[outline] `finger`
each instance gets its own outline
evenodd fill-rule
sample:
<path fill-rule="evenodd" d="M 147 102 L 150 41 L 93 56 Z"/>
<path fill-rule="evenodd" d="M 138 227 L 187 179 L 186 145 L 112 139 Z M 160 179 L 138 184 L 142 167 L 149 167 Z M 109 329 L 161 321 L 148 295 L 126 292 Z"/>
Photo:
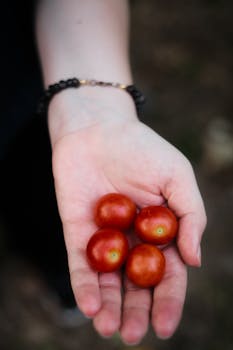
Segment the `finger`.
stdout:
<path fill-rule="evenodd" d="M 94 318 L 94 325 L 96 329 L 102 336 L 107 337 L 112 336 L 115 332 L 119 330 L 121 318 L 121 278 L 119 273 L 105 273 L 99 275 L 99 281 L 100 289 L 102 304 L 101 308 Z"/>
<path fill-rule="evenodd" d="M 191 212 L 186 214 L 180 218 L 179 225 L 179 231 L 177 239 L 177 244 L 183 259 L 189 265 L 199 267 L 201 266 L 201 241 L 202 237 L 206 224 L 206 220 L 204 212 L 200 210 L 202 208 L 199 208 L 199 214 L 197 210 L 195 212 Z"/>
<path fill-rule="evenodd" d="M 122 339 L 124 342 L 131 345 L 139 343 L 147 331 L 149 322 L 149 316 L 151 305 L 151 293 L 149 289 L 144 289 L 138 288 L 134 285 L 126 278 L 125 285 L 125 293 L 123 307 L 122 325 L 120 331 Z"/>
<path fill-rule="evenodd" d="M 201 266 L 201 250 L 200 245 L 202 236 L 207 222 L 205 210 L 202 198 L 199 191 L 193 171 L 190 165 L 187 165 L 185 173 L 176 175 L 178 180 L 173 179 L 168 187 L 167 185 L 165 196 L 168 200 L 168 205 L 175 213 L 179 218 L 179 230 L 177 240 L 179 250 L 185 262 L 190 265 L 195 266 Z"/>
<path fill-rule="evenodd" d="M 185 298 L 187 282 L 187 274 L 186 267 L 182 261 L 175 247 L 170 247 L 163 250 L 166 258 L 166 266 L 165 273 L 164 277 L 154 291 L 152 313 L 152 324 L 158 337 L 164 339 L 171 337 L 175 331 L 180 321 L 182 313 Z"/>
<path fill-rule="evenodd" d="M 71 281 L 73 292 L 78 306 L 83 313 L 88 317 L 93 317 L 97 313 L 101 306 L 101 297 L 99 287 L 98 273 L 92 270 L 89 265 L 86 256 L 86 246 L 90 232 L 94 232 L 92 225 L 84 224 L 72 223 L 68 223 L 63 225 L 64 229 L 64 234 L 68 257 L 68 261 Z"/>

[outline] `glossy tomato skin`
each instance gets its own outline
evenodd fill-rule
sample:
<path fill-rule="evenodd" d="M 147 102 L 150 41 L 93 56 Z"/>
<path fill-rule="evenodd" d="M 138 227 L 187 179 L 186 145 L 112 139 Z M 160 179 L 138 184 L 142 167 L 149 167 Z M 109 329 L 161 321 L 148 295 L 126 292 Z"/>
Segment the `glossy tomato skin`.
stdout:
<path fill-rule="evenodd" d="M 87 245 L 86 253 L 90 266 L 95 270 L 99 272 L 110 272 L 115 271 L 121 268 L 125 261 L 129 250 L 128 246 L 128 242 L 126 236 L 121 231 L 114 229 L 98 229 L 90 239 Z"/>
<path fill-rule="evenodd" d="M 177 234 L 178 228 L 178 222 L 176 217 L 172 211 L 169 208 L 161 206 L 149 206 L 142 209 L 137 216 L 135 220 L 135 231 L 141 240 L 150 243 L 158 245 L 166 244 L 170 242 L 174 239 Z"/>
<path fill-rule="evenodd" d="M 119 193 L 108 193 L 100 198 L 97 202 L 95 207 L 94 214 L 94 220 L 98 227 L 103 228 L 109 227 L 116 228 L 122 230 L 127 230 L 132 224 L 135 218 L 136 214 L 136 206 L 131 199 L 124 195 Z"/>
<path fill-rule="evenodd" d="M 139 287 L 146 288 L 153 287 L 158 284 L 161 280 L 164 274 L 165 268 L 165 258 L 162 252 L 155 246 L 147 243 L 143 243 L 137 245 L 129 252 L 126 264 L 126 274 L 129 280 Z"/>

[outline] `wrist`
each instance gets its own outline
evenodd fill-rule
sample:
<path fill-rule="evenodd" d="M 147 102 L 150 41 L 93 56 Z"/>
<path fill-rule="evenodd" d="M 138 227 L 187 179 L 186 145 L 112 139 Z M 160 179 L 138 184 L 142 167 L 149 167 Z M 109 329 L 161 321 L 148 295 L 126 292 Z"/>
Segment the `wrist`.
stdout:
<path fill-rule="evenodd" d="M 52 145 L 59 139 L 65 135 L 72 133 L 81 129 L 90 127 L 97 124 L 105 122 L 115 122 L 120 121 L 135 120 L 137 119 L 137 115 L 134 102 L 131 96 L 126 91 L 112 87 L 84 86 L 78 89 L 69 89 L 62 91 L 54 96 L 49 104 L 48 115 L 48 123 L 50 136 Z"/>

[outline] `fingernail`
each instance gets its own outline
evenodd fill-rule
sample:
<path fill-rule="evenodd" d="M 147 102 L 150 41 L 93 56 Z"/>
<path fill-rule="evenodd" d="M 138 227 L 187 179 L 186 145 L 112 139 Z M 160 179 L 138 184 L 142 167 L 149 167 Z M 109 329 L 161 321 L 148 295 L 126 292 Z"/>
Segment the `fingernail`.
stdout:
<path fill-rule="evenodd" d="M 200 268 L 201 264 L 201 247 L 202 246 L 198 245 L 197 253 L 198 265 Z"/>

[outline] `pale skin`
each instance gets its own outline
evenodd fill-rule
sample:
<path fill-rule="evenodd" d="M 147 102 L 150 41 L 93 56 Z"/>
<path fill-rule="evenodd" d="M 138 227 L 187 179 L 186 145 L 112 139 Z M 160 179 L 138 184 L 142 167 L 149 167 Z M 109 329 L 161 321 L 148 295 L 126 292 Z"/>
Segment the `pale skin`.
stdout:
<path fill-rule="evenodd" d="M 53 153 L 53 170 L 58 206 L 63 225 L 65 242 L 67 250 L 72 287 L 79 308 L 87 316 L 92 318 L 96 330 L 102 335 L 107 337 L 119 331 L 124 342 L 134 344 L 139 343 L 146 333 L 150 321 L 158 337 L 169 338 L 175 331 L 181 318 L 186 291 L 187 277 L 186 265 L 201 266 L 200 244 L 202 234 L 206 224 L 206 217 L 203 203 L 190 162 L 179 151 L 151 129 L 138 120 L 132 99 L 126 92 L 111 88 L 83 87 L 77 90 L 72 89 L 64 91 L 52 100 L 49 110 L 49 128 Z M 44 76 L 45 85 L 73 76 L 126 83 L 132 82 L 127 53 L 127 31 L 128 25 L 127 4 L 124 0 L 80 1 L 45 1 L 40 3 L 37 13 L 37 30 L 38 44 Z M 93 205 L 100 196 L 109 192 L 119 192 L 128 195 L 139 206 L 167 204 L 178 216 L 180 225 L 177 243 L 164 249 L 166 260 L 166 271 L 162 282 L 152 290 L 138 288 L 128 281 L 120 272 L 103 274 L 96 273 L 89 267 L 85 253 L 87 242 L 96 229 L 93 219 Z"/>

